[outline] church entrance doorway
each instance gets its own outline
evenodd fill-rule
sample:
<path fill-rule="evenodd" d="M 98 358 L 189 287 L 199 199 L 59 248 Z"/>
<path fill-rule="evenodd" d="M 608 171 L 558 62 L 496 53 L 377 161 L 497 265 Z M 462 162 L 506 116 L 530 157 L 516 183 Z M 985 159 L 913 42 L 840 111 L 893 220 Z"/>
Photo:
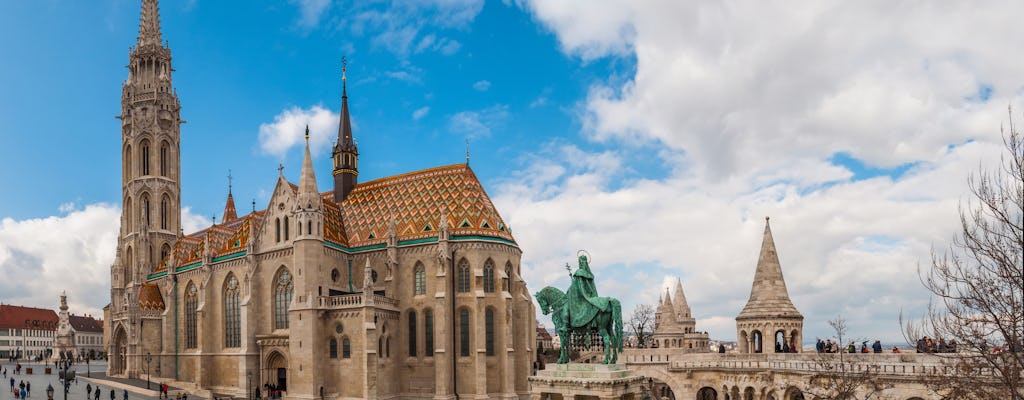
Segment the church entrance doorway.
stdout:
<path fill-rule="evenodd" d="M 270 389 L 275 397 L 287 391 L 287 359 L 278 349 L 270 352 L 264 360 L 264 364 L 261 368 L 261 374 L 263 378 L 263 384 L 272 386 Z"/>
<path fill-rule="evenodd" d="M 120 375 L 125 373 L 127 360 L 126 354 L 127 342 L 127 335 L 123 327 L 118 327 L 113 337 L 113 344 L 111 348 L 113 352 L 113 357 L 110 358 L 110 367 L 109 367 L 111 375 Z"/>
<path fill-rule="evenodd" d="M 286 368 L 277 368 L 277 387 L 283 391 L 287 391 L 287 373 Z"/>

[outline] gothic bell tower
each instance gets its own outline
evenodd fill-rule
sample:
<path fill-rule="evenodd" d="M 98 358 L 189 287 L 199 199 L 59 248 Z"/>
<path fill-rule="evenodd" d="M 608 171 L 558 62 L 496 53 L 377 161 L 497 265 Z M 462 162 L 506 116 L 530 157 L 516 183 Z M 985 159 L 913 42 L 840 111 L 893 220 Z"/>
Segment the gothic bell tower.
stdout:
<path fill-rule="evenodd" d="M 343 57 L 342 80 L 343 88 L 341 112 L 337 142 L 332 151 L 333 163 L 334 167 L 332 173 L 334 180 L 334 201 L 340 203 L 356 185 L 358 178 L 358 150 L 353 138 L 347 101 L 346 74 L 347 65 Z"/>
<path fill-rule="evenodd" d="M 180 127 L 180 104 L 172 83 L 171 50 L 162 40 L 157 0 L 142 0 L 141 14 L 137 44 L 130 49 L 127 78 L 122 85 L 120 122 L 122 141 L 122 214 L 117 256 L 111 272 L 112 294 L 111 307 L 114 312 L 131 312 L 131 305 L 136 304 L 139 287 L 170 253 L 181 228 L 180 197 Z"/>

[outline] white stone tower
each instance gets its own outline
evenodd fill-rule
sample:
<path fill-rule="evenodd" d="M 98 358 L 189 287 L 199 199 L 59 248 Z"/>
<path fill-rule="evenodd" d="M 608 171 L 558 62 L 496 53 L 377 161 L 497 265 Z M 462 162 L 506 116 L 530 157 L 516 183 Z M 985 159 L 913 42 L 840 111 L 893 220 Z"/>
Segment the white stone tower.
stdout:
<path fill-rule="evenodd" d="M 767 217 L 762 244 L 749 300 L 744 308 L 736 318 L 737 323 L 738 345 L 740 353 L 773 353 L 784 346 L 783 342 L 788 347 L 797 347 L 791 351 L 801 352 L 803 317 L 790 300 L 783 276 Z"/>
<path fill-rule="evenodd" d="M 180 232 L 180 123 L 180 104 L 172 84 L 171 50 L 161 40 L 158 0 L 142 0 L 139 32 L 136 45 L 130 49 L 127 79 L 123 82 L 121 99 L 122 111 L 117 117 L 122 123 L 122 212 L 118 251 L 111 273 L 111 326 L 120 326 L 127 330 L 126 341 L 116 343 L 111 352 L 120 358 L 112 361 L 110 368 L 113 374 L 128 373 L 131 377 L 138 371 L 131 356 L 142 354 L 138 348 L 141 312 L 139 308 L 139 296 L 147 277 L 159 263 L 171 256 L 171 249 Z"/>

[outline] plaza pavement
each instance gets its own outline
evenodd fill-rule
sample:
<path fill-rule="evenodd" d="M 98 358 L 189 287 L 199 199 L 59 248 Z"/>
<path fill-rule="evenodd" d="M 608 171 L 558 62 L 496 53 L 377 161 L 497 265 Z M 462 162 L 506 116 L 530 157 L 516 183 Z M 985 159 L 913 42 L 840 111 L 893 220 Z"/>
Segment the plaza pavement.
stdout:
<path fill-rule="evenodd" d="M 107 362 L 93 362 L 88 366 L 83 363 L 74 365 L 69 369 L 76 371 L 76 379 L 70 384 L 67 400 L 79 400 L 94 399 L 86 394 L 86 385 L 91 384 L 94 391 L 97 384 L 101 390 L 100 400 L 110 400 L 110 389 L 115 390 L 116 400 L 123 400 L 124 391 L 128 390 L 128 400 L 159 400 L 159 383 L 152 381 L 148 390 L 146 380 L 108 377 L 104 373 L 107 366 Z M 52 363 L 47 364 L 51 369 L 51 374 L 47 375 L 44 369 L 48 366 L 43 363 L 22 363 L 22 374 L 14 375 L 15 364 L 4 360 L 0 364 L 0 370 L 7 368 L 7 374 L 1 383 L 6 395 L 0 395 L 0 400 L 13 399 L 10 383 L 10 379 L 14 377 L 14 383 L 17 387 L 22 380 L 31 384 L 31 393 L 27 400 L 47 400 L 46 390 L 48 385 L 52 385 L 54 389 L 54 400 L 65 400 L 57 370 Z M 182 389 L 171 386 L 169 392 L 172 399 Z M 189 393 L 189 399 L 203 400 Z M 33 370 L 32 374 L 27 373 L 28 367 Z"/>

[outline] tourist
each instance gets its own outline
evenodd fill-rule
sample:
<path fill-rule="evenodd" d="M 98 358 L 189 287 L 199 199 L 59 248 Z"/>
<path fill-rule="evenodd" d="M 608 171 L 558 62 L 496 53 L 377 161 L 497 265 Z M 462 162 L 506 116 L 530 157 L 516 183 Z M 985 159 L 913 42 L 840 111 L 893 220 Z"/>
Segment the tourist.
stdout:
<path fill-rule="evenodd" d="M 892 353 L 897 354 L 901 353 L 900 349 L 898 347 L 894 346 L 893 345 Z"/>
<path fill-rule="evenodd" d="M 31 396 L 31 385 L 30 381 L 28 382 L 26 382 L 25 389 L 29 397 Z"/>
<path fill-rule="evenodd" d="M 720 343 L 718 347 L 718 351 L 721 355 L 722 354 L 726 353 L 726 349 L 724 345 L 725 344 Z"/>
<path fill-rule="evenodd" d="M 957 344 L 955 340 L 955 339 L 950 341 L 948 346 L 949 348 L 949 352 L 952 353 L 956 353 L 957 351 Z"/>
<path fill-rule="evenodd" d="M 94 391 L 94 400 L 99 400 L 101 395 L 101 390 L 99 386 L 97 385 Z"/>
<path fill-rule="evenodd" d="M 939 338 L 937 346 L 937 351 L 940 353 L 945 353 L 948 351 L 946 343 L 944 339 L 945 338 Z"/>
<path fill-rule="evenodd" d="M 128 400 L 128 392 L 125 388 L 125 390 L 123 390 L 123 400 Z"/>
<path fill-rule="evenodd" d="M 116 393 L 114 389 L 112 387 L 110 390 L 110 400 L 116 400 Z"/>
<path fill-rule="evenodd" d="M 86 392 L 86 400 L 88 400 L 92 391 L 92 385 L 87 383 Z"/>
<path fill-rule="evenodd" d="M 817 338 L 816 347 L 817 354 L 818 353 L 823 353 L 825 349 L 825 342 L 823 341 L 819 338 Z"/>
<path fill-rule="evenodd" d="M 856 353 L 856 346 L 854 342 L 850 342 L 847 348 L 848 353 L 852 353 L 850 354 Z"/>
<path fill-rule="evenodd" d="M 872 348 L 873 352 L 877 354 L 878 353 L 882 353 L 882 346 L 880 342 L 880 340 L 877 340 L 873 343 Z"/>

